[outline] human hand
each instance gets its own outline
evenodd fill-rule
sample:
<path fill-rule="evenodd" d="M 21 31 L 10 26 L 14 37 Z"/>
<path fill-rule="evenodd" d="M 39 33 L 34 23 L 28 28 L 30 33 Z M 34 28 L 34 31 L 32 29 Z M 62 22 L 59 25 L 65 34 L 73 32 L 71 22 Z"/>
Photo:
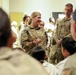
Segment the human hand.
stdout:
<path fill-rule="evenodd" d="M 39 38 L 38 38 L 34 40 L 33 41 L 34 44 L 38 44 L 41 43 L 42 40 Z"/>
<path fill-rule="evenodd" d="M 57 40 L 56 42 L 58 46 L 59 45 L 60 47 L 61 43 L 61 40 Z"/>

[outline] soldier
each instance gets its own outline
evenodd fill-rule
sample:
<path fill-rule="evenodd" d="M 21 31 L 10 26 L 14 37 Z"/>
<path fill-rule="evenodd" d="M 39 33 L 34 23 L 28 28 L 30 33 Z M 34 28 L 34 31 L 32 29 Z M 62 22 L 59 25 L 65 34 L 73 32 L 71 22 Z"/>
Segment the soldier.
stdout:
<path fill-rule="evenodd" d="M 76 53 L 71 56 L 70 57 L 68 61 L 66 63 L 64 67 L 63 71 L 61 75 L 76 75 Z M 73 21 L 71 27 L 71 31 L 73 39 L 76 41 L 76 9 L 73 14 Z"/>
<path fill-rule="evenodd" d="M 21 44 L 23 49 L 25 49 L 26 53 L 29 53 L 30 54 L 32 49 L 37 46 L 40 46 L 46 50 L 47 38 L 46 32 L 45 32 L 44 28 L 39 27 L 39 26 L 41 19 L 41 14 L 38 12 L 33 12 L 31 15 L 31 21 L 32 19 L 31 25 L 30 25 L 23 30 L 21 34 Z"/>
<path fill-rule="evenodd" d="M 66 37 L 66 36 L 70 37 L 70 33 L 71 19 L 71 14 L 73 10 L 73 5 L 70 3 L 69 3 L 65 5 L 65 17 L 61 20 L 59 22 L 57 26 L 56 35 L 54 38 L 56 42 L 56 50 L 55 48 L 56 51 L 52 59 L 50 59 L 55 61 L 56 59 L 56 63 L 57 63 L 62 60 L 63 60 L 63 57 L 61 53 L 61 46 L 60 48 L 62 38 Z"/>
<path fill-rule="evenodd" d="M 0 8 L 0 75 L 47 75 L 47 73 L 39 63 L 31 57 L 23 52 L 18 50 L 19 49 L 15 50 L 12 49 L 13 41 L 16 41 L 14 40 L 13 31 L 12 33 L 11 28 L 10 21 L 7 14 Z"/>

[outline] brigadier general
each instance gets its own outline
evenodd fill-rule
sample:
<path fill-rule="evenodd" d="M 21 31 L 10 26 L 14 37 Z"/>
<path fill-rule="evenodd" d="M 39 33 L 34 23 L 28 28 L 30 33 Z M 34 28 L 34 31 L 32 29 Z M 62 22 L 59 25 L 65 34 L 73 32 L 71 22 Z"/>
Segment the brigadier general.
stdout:
<path fill-rule="evenodd" d="M 24 50 L 25 48 L 25 52 L 30 54 L 32 49 L 36 47 L 36 46 L 40 46 L 44 49 L 46 50 L 47 38 L 47 37 L 46 33 L 44 29 L 40 27 L 39 26 L 41 20 L 41 16 L 40 12 L 33 12 L 31 15 L 31 21 L 32 19 L 31 25 L 28 26 L 22 31 L 21 36 L 21 41 L 20 39 L 22 47 Z"/>

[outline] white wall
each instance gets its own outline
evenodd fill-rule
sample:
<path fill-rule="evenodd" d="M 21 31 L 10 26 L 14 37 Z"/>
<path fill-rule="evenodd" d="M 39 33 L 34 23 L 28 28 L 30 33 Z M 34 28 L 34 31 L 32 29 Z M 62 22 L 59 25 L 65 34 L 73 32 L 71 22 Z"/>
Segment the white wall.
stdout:
<path fill-rule="evenodd" d="M 9 14 L 9 0 L 2 0 L 2 8 L 7 12 L 5 13 Z"/>
<path fill-rule="evenodd" d="M 4 9 L 7 14 L 9 14 L 9 0 L 0 0 L 0 7 Z"/>
<path fill-rule="evenodd" d="M 0 8 L 2 5 L 2 0 L 0 0 Z"/>
<path fill-rule="evenodd" d="M 68 4 L 68 2 L 73 4 L 75 8 L 76 7 L 75 3 L 76 5 L 76 0 L 9 0 L 9 5 L 10 3 L 9 7 L 10 5 L 10 12 L 23 12 L 27 14 L 29 14 L 33 12 L 34 11 L 40 11 L 42 15 L 42 19 L 47 22 L 48 22 L 49 17 L 52 16 L 52 12 L 63 12 L 64 11 L 64 7 L 67 2 Z"/>

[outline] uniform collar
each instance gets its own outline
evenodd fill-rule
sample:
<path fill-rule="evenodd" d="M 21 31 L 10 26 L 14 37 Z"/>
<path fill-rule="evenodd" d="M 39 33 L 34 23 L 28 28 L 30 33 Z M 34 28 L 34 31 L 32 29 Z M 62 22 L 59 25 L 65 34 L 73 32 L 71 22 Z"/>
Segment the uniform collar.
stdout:
<path fill-rule="evenodd" d="M 28 27 L 31 29 L 39 30 L 41 28 L 39 26 L 35 28 L 31 25 Z"/>
<path fill-rule="evenodd" d="M 71 20 L 71 17 L 67 19 L 66 17 L 63 18 L 67 21 Z"/>

